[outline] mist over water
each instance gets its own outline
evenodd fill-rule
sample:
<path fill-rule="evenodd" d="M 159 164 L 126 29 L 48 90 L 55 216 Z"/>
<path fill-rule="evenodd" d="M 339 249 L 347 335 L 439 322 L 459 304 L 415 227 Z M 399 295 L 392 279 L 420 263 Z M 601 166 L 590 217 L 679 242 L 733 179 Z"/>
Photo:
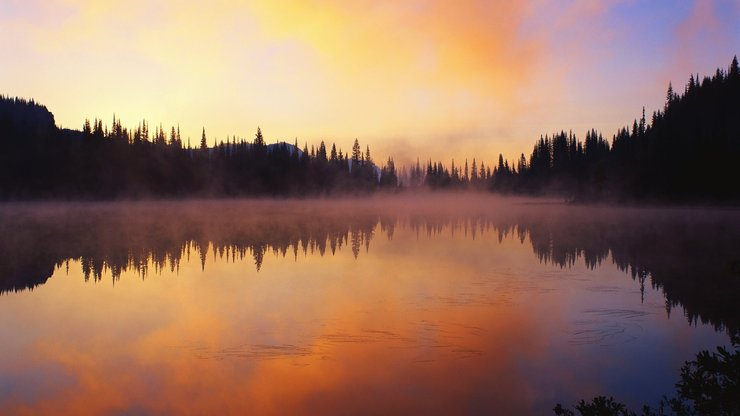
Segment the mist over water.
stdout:
<path fill-rule="evenodd" d="M 672 392 L 681 365 L 699 350 L 725 344 L 740 324 L 735 301 L 740 273 L 740 213 L 731 210 L 651 209 L 571 206 L 552 201 L 501 198 L 485 195 L 451 194 L 348 199 L 40 204 L 6 204 L 0 209 L 0 336 L 4 341 L 0 363 L 0 407 L 12 413 L 173 413 L 177 414 L 462 413 L 547 414 L 556 402 L 569 403 L 599 394 L 612 395 L 637 408 Z"/>

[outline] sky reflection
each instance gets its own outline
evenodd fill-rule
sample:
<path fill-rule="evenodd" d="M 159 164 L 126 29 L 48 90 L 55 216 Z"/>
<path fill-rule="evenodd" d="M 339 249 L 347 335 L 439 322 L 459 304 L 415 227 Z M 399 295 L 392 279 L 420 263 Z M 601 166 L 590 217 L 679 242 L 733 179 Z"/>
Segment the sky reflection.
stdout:
<path fill-rule="evenodd" d="M 652 402 L 671 392 L 681 364 L 699 350 L 727 342 L 725 335 L 702 323 L 691 325 L 676 310 L 669 318 L 663 293 L 648 286 L 641 294 L 640 282 L 608 260 L 589 268 L 582 257 L 565 267 L 549 261 L 538 261 L 531 235 L 485 227 L 465 230 L 427 220 L 427 227 L 414 227 L 414 220 L 399 221 L 391 228 L 372 223 L 370 245 L 362 244 L 357 256 L 350 243 L 321 255 L 308 244 L 305 254 L 266 250 L 258 271 L 251 256 L 222 257 L 210 241 L 203 265 L 199 254 L 184 255 L 175 269 L 157 267 L 153 258 L 147 260 L 145 277 L 138 268 L 127 268 L 114 280 L 110 267 L 101 272 L 101 279 L 85 280 L 82 261 L 58 262 L 51 277 L 41 286 L 0 296 L 0 336 L 4 340 L 0 369 L 0 408 L 10 414 L 174 414 L 461 413 L 546 414 L 556 402 L 568 403 L 598 394 L 614 395 L 634 406 Z"/>

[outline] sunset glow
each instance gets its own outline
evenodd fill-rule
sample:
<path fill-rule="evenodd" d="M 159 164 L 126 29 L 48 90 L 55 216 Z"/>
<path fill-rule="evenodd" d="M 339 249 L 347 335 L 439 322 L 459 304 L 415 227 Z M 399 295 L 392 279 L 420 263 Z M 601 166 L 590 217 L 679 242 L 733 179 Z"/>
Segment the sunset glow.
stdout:
<path fill-rule="evenodd" d="M 531 143 L 542 134 L 571 129 L 581 138 L 589 127 L 600 129 L 608 137 L 637 116 L 644 105 L 648 112 L 662 107 L 669 80 L 680 88 L 691 73 L 705 75 L 729 62 L 740 44 L 740 3 L 731 0 L 631 1 L 418 1 L 331 0 L 327 1 L 163 1 L 3 0 L 0 4 L 0 93 L 34 99 L 50 107 L 58 125 L 79 129 L 85 118 L 101 118 L 109 124 L 114 113 L 131 127 L 145 117 L 153 125 L 178 125 L 195 145 L 204 126 L 211 143 L 234 135 L 251 139 L 259 124 L 269 141 L 335 142 L 347 152 L 355 137 L 372 148 L 377 158 L 393 156 L 402 163 L 417 159 L 479 157 L 491 162 L 500 152 L 510 159 L 531 151 Z"/>

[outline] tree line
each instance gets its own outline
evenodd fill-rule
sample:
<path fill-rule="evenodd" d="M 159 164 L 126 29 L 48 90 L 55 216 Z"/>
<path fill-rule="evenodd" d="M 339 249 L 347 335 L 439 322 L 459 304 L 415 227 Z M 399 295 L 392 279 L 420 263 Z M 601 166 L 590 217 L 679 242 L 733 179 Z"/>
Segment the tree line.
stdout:
<path fill-rule="evenodd" d="M 510 164 L 501 157 L 487 185 L 492 190 L 505 193 L 546 194 L 562 195 L 578 200 L 662 201 L 677 202 L 706 201 L 727 202 L 740 200 L 740 78 L 740 70 L 736 56 L 727 70 L 717 69 L 712 77 L 691 76 L 682 93 L 669 84 L 664 109 L 653 112 L 648 123 L 643 107 L 642 116 L 629 127 L 622 128 L 608 142 L 597 130 L 590 130 L 582 142 L 571 132 L 563 132 L 539 138 L 527 160 L 523 153 L 517 162 Z"/>
<path fill-rule="evenodd" d="M 539 137 L 528 158 L 523 154 L 512 163 L 499 155 L 497 163 L 487 165 L 481 160 L 446 166 L 440 162 L 419 162 L 398 172 L 392 157 L 380 168 L 371 157 L 369 146 L 363 151 L 356 139 L 350 154 L 321 142 L 318 147 L 280 142 L 267 145 L 259 127 L 253 140 L 230 137 L 209 148 L 205 128 L 198 147 L 182 141 L 178 127 L 174 126 L 167 133 L 161 125 L 153 128 L 144 120 L 134 129 L 126 129 L 114 115 L 110 128 L 100 120 L 86 120 L 81 131 L 57 128 L 52 114 L 42 105 L 22 99 L 0 96 L 0 199 L 194 197 L 265 195 L 317 195 L 335 193 L 366 193 L 381 189 L 398 189 L 401 184 L 409 188 L 490 190 L 495 192 L 534 195 L 559 195 L 573 200 L 652 201 L 682 202 L 703 201 L 726 203 L 740 201 L 740 123 L 740 70 L 736 56 L 727 70 L 718 69 L 713 76 L 691 75 L 681 94 L 669 84 L 664 109 L 653 112 L 648 122 L 644 107 L 640 118 L 615 133 L 610 141 L 594 129 L 588 131 L 583 141 L 570 131 Z"/>
<path fill-rule="evenodd" d="M 462 166 L 453 160 L 449 168 L 440 162 L 428 161 L 425 167 L 418 162 L 401 172 L 402 182 L 411 187 L 425 187 L 431 189 L 483 189 L 506 194 L 548 195 L 583 201 L 606 200 L 631 202 L 642 201 L 689 202 L 695 201 L 732 202 L 740 200 L 740 121 L 740 69 L 736 56 L 727 70 L 718 69 L 714 75 L 702 78 L 692 74 L 682 93 L 676 92 L 669 83 L 664 109 L 653 112 L 649 122 L 643 108 L 641 117 L 618 131 L 610 140 L 594 129 L 587 131 L 583 141 L 571 131 L 542 136 L 534 145 L 528 159 L 523 152 L 518 159 L 510 162 L 500 155 L 492 167 L 474 159 L 469 167 L 467 159 Z"/>
<path fill-rule="evenodd" d="M 259 127 L 253 140 L 231 137 L 209 148 L 205 128 L 197 147 L 183 141 L 178 127 L 173 126 L 167 133 L 161 125 L 153 128 L 144 120 L 134 129 L 128 129 L 114 116 L 110 128 L 99 119 L 85 121 L 81 130 L 59 129 L 47 108 L 32 101 L 0 96 L 0 195 L 2 199 L 66 198 L 99 199 L 165 197 L 197 197 L 263 195 L 316 195 L 336 193 L 363 193 L 383 189 L 394 189 L 399 185 L 392 157 L 381 168 L 372 160 L 369 145 L 363 152 L 356 138 L 351 153 L 344 153 L 333 143 L 330 148 L 322 141 L 317 148 L 282 142 L 267 144 Z"/>
<path fill-rule="evenodd" d="M 433 190 L 440 190 L 451 189 L 455 190 L 466 189 L 485 189 L 492 177 L 492 171 L 490 166 L 486 166 L 484 160 L 477 161 L 473 157 L 471 165 L 466 158 L 463 165 L 456 165 L 453 159 L 450 169 L 441 162 L 437 162 L 427 161 L 423 168 L 417 158 L 416 164 L 411 166 L 408 170 L 404 168 L 400 174 L 402 183 L 406 186 L 412 188 L 417 188 L 421 187 Z"/>

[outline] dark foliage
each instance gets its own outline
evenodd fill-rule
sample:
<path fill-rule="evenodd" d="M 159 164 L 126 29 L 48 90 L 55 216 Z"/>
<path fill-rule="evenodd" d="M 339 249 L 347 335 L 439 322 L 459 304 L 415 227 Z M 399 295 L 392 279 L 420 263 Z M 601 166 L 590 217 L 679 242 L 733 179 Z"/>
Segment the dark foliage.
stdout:
<path fill-rule="evenodd" d="M 719 346 L 716 352 L 703 351 L 698 354 L 695 359 L 686 363 L 681 370 L 681 380 L 676 384 L 678 396 L 683 400 L 673 400 L 672 402 L 676 408 L 693 409 L 697 413 L 703 415 L 740 415 L 740 338 L 733 339 L 734 351 Z M 682 408 L 676 405 L 682 403 Z"/>
<path fill-rule="evenodd" d="M 664 397 L 656 410 L 645 405 L 641 414 L 645 416 L 695 416 L 734 416 L 740 414 L 740 340 L 733 336 L 733 349 L 729 350 L 723 347 L 717 347 L 717 352 L 702 351 L 697 354 L 695 359 L 687 362 L 682 366 L 680 380 L 676 385 L 676 397 L 668 398 Z M 627 407 L 611 398 L 600 396 L 587 403 L 582 399 L 574 409 L 582 416 L 637 416 L 635 412 L 630 411 Z M 575 412 L 558 404 L 552 409 L 557 416 L 575 416 Z"/>
<path fill-rule="evenodd" d="M 700 81 L 692 75 L 682 94 L 676 93 L 670 84 L 664 109 L 653 113 L 649 123 L 643 110 L 641 118 L 628 127 L 619 130 L 609 143 L 595 130 L 588 131 L 583 142 L 570 133 L 563 132 L 541 138 L 535 145 L 528 162 L 523 153 L 516 166 L 500 163 L 495 169 L 488 185 L 493 190 L 506 193 L 550 194 L 581 200 L 662 201 L 673 202 L 740 202 L 740 122 L 740 72 L 736 57 L 727 71 L 717 70 L 715 74 Z"/>
<path fill-rule="evenodd" d="M 575 408 L 579 415 L 584 416 L 636 416 L 635 413 L 627 409 L 625 405 L 615 401 L 613 397 L 598 396 L 588 403 L 583 400 L 581 400 Z M 575 416 L 575 413 L 571 410 L 563 408 L 559 403 L 553 410 L 556 415 L 561 416 Z"/>
<path fill-rule="evenodd" d="M 0 199 L 36 199 L 40 198 L 87 199 L 140 198 L 158 197 L 269 195 L 317 195 L 341 192 L 346 193 L 368 192 L 381 188 L 396 189 L 397 181 L 392 159 L 381 169 L 369 159 L 369 146 L 365 153 L 358 151 L 356 160 L 347 157 L 333 145 L 331 154 L 327 155 L 325 143 L 321 143 L 318 151 L 299 150 L 297 146 L 283 142 L 267 145 L 259 127 L 254 141 L 232 138 L 208 148 L 206 131 L 203 129 L 199 148 L 184 147 L 178 128 L 172 127 L 168 135 L 160 125 L 152 130 L 146 120 L 133 130 L 125 129 L 115 117 L 109 129 L 101 120 L 85 121 L 82 131 L 56 128 L 53 116 L 46 108 L 31 101 L 0 97 L 0 193 Z"/>

